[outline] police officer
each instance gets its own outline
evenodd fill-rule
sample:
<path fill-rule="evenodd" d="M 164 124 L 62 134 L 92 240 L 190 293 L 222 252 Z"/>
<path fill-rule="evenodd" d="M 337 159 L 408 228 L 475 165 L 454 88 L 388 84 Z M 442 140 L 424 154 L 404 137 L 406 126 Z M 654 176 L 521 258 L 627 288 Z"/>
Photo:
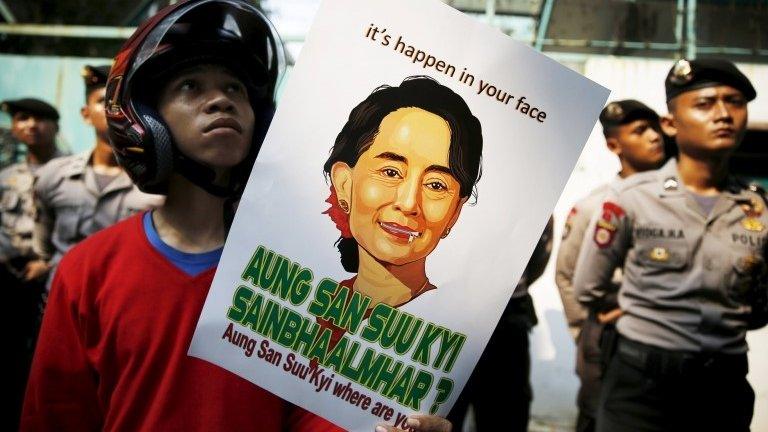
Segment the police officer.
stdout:
<path fill-rule="evenodd" d="M 141 193 L 117 163 L 107 138 L 107 124 L 104 110 L 106 80 L 109 72 L 109 66 L 85 66 L 82 73 L 85 86 L 85 104 L 81 109 L 82 119 L 94 129 L 96 141 L 93 149 L 80 154 L 55 159 L 40 170 L 35 188 L 35 196 L 38 216 L 35 225 L 34 248 L 43 265 L 54 267 L 68 249 L 89 235 L 139 211 L 162 204 L 162 196 Z"/>
<path fill-rule="evenodd" d="M 624 263 L 624 276 L 619 292 L 619 304 L 623 312 L 617 323 L 619 336 L 616 350 L 605 375 L 598 414 L 597 431 L 749 431 L 755 395 L 747 380 L 746 331 L 754 322 L 754 298 L 764 296 L 766 287 L 756 281 L 765 271 L 764 249 L 768 219 L 762 191 L 757 192 L 729 174 L 728 161 L 746 131 L 747 105 L 757 94 L 749 80 L 730 62 L 721 60 L 680 60 L 670 70 L 665 83 L 669 114 L 662 118 L 663 131 L 677 140 L 679 161 L 671 160 L 659 170 L 635 175 L 611 191 L 591 225 L 588 241 L 583 242 L 573 282 L 580 300 L 590 306 L 598 304 L 608 293 L 606 288 L 614 269 Z"/>
<path fill-rule="evenodd" d="M 594 431 L 602 372 L 601 340 L 609 341 L 614 333 L 613 324 L 620 314 L 615 294 L 606 296 L 598 307 L 593 307 L 593 314 L 589 314 L 586 308 L 577 301 L 573 288 L 573 275 L 580 247 L 590 220 L 601 204 L 610 185 L 606 184 L 597 188 L 574 205 L 567 218 L 557 258 L 555 278 L 561 297 L 570 331 L 577 342 L 577 355 L 576 370 L 581 382 L 577 403 L 579 410 L 576 431 Z M 619 183 L 633 174 L 658 168 L 663 163 L 665 155 L 658 114 L 641 102 L 634 100 L 622 100 L 609 103 L 599 116 L 608 149 L 618 156 L 621 168 L 613 183 Z M 609 291 L 615 292 L 620 282 L 620 271 L 617 271 L 612 283 L 615 287 Z"/>
<path fill-rule="evenodd" d="M 0 171 L 0 284 L 3 288 L 4 301 L 14 330 L 8 333 L 7 345 L 10 351 L 12 366 L 6 381 L 10 383 L 11 410 L 5 411 L 12 417 L 4 419 L 3 423 L 15 429 L 17 423 L 38 326 L 37 320 L 46 268 L 35 263 L 32 247 L 32 237 L 34 221 L 34 205 L 32 195 L 35 174 L 42 165 L 58 154 L 55 144 L 59 115 L 55 108 L 40 100 L 28 98 L 1 102 L 0 108 L 11 116 L 11 132 L 15 139 L 27 146 L 26 160 L 9 166 Z"/>

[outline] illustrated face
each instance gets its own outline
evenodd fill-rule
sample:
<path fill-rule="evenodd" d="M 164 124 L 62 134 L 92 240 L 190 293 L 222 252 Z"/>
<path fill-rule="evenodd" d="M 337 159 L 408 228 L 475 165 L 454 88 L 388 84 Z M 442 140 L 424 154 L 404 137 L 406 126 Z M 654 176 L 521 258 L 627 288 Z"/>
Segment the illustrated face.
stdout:
<path fill-rule="evenodd" d="M 746 98 L 740 91 L 732 87 L 724 86 L 708 87 L 683 93 L 676 97 L 671 118 L 665 122 L 668 134 L 675 136 L 678 146 L 687 153 L 697 153 L 728 152 L 733 150 L 737 147 L 745 133 L 748 115 Z"/>
<path fill-rule="evenodd" d="M 618 126 L 616 132 L 615 137 L 617 146 L 622 156 L 634 167 L 639 170 L 645 170 L 657 168 L 665 158 L 664 145 L 658 124 L 647 119 L 639 119 L 629 123 Z"/>
<path fill-rule="evenodd" d="M 104 87 L 91 91 L 88 95 L 86 104 L 81 110 L 81 114 L 85 122 L 93 126 L 96 133 L 102 140 L 107 140 L 107 123 L 105 113 L 105 96 L 106 88 Z"/>
<path fill-rule="evenodd" d="M 353 236 L 361 247 L 379 261 L 399 265 L 425 258 L 435 248 L 441 237 L 457 220 L 464 201 L 460 196 L 460 184 L 449 172 L 450 127 L 443 118 L 419 108 L 402 108 L 387 115 L 382 121 L 377 135 L 370 147 L 361 155 L 353 169 L 343 162 L 337 162 L 332 169 L 332 179 L 340 199 L 345 199 L 350 205 L 350 226 Z"/>
<path fill-rule="evenodd" d="M 254 127 L 254 115 L 246 89 L 242 82 L 223 67 L 214 65 L 199 65 L 182 71 L 163 88 L 159 97 L 158 110 L 168 126 L 179 149 L 183 154 L 200 163 L 216 168 L 232 168 L 245 158 L 250 148 Z"/>
<path fill-rule="evenodd" d="M 38 147 L 51 147 L 55 145 L 55 136 L 58 130 L 58 125 L 56 121 L 49 119 L 40 118 L 32 114 L 21 111 L 15 113 L 12 117 L 11 128 L 11 132 L 17 139 L 31 148 Z"/>

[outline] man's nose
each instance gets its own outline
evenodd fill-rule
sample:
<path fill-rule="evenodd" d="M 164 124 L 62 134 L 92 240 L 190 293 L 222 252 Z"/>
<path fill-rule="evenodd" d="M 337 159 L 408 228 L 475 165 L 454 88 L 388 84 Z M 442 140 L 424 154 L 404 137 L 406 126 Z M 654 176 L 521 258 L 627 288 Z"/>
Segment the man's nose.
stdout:
<path fill-rule="evenodd" d="M 649 127 L 646 131 L 647 136 L 649 140 L 650 141 L 654 143 L 658 142 L 660 141 L 662 136 L 661 135 L 660 131 L 657 130 L 652 127 Z"/>
<path fill-rule="evenodd" d="M 235 105 L 225 91 L 217 89 L 211 90 L 210 100 L 209 98 L 207 102 L 205 108 L 205 113 L 228 112 L 233 112 L 235 109 Z"/>
<path fill-rule="evenodd" d="M 39 122 L 38 119 L 32 116 L 29 116 L 29 117 L 21 122 L 21 126 L 25 128 L 36 128 Z"/>
<path fill-rule="evenodd" d="M 720 99 L 716 103 L 714 107 L 715 113 L 715 119 L 719 121 L 722 120 L 728 121 L 732 120 L 732 114 L 724 100 Z"/>

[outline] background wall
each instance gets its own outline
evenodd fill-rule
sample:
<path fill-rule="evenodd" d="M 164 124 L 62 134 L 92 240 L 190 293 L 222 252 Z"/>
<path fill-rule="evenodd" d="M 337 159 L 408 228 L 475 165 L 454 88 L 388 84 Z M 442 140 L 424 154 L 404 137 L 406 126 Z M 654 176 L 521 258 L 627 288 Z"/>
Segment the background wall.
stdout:
<path fill-rule="evenodd" d="M 95 137 L 92 129 L 83 122 L 79 111 L 85 102 L 85 91 L 81 71 L 85 64 L 96 65 L 109 64 L 112 59 L 10 55 L 0 54 L 0 89 L 0 100 L 15 99 L 26 97 L 33 97 L 44 100 L 57 108 L 60 116 L 59 144 L 76 153 L 90 149 L 95 144 Z M 10 127 L 10 117 L 3 111 L 0 115 L 0 127 Z"/>

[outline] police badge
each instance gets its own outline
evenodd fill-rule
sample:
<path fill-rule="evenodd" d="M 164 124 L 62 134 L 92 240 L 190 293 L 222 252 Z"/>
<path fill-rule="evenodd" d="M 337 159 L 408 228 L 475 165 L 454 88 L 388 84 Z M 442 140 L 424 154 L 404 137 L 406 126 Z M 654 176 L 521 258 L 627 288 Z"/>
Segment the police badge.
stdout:
<path fill-rule="evenodd" d="M 693 73 L 692 68 L 689 62 L 684 59 L 680 59 L 674 65 L 670 75 L 670 80 L 673 84 L 677 85 L 681 85 L 685 84 L 689 82 L 693 79 Z"/>

